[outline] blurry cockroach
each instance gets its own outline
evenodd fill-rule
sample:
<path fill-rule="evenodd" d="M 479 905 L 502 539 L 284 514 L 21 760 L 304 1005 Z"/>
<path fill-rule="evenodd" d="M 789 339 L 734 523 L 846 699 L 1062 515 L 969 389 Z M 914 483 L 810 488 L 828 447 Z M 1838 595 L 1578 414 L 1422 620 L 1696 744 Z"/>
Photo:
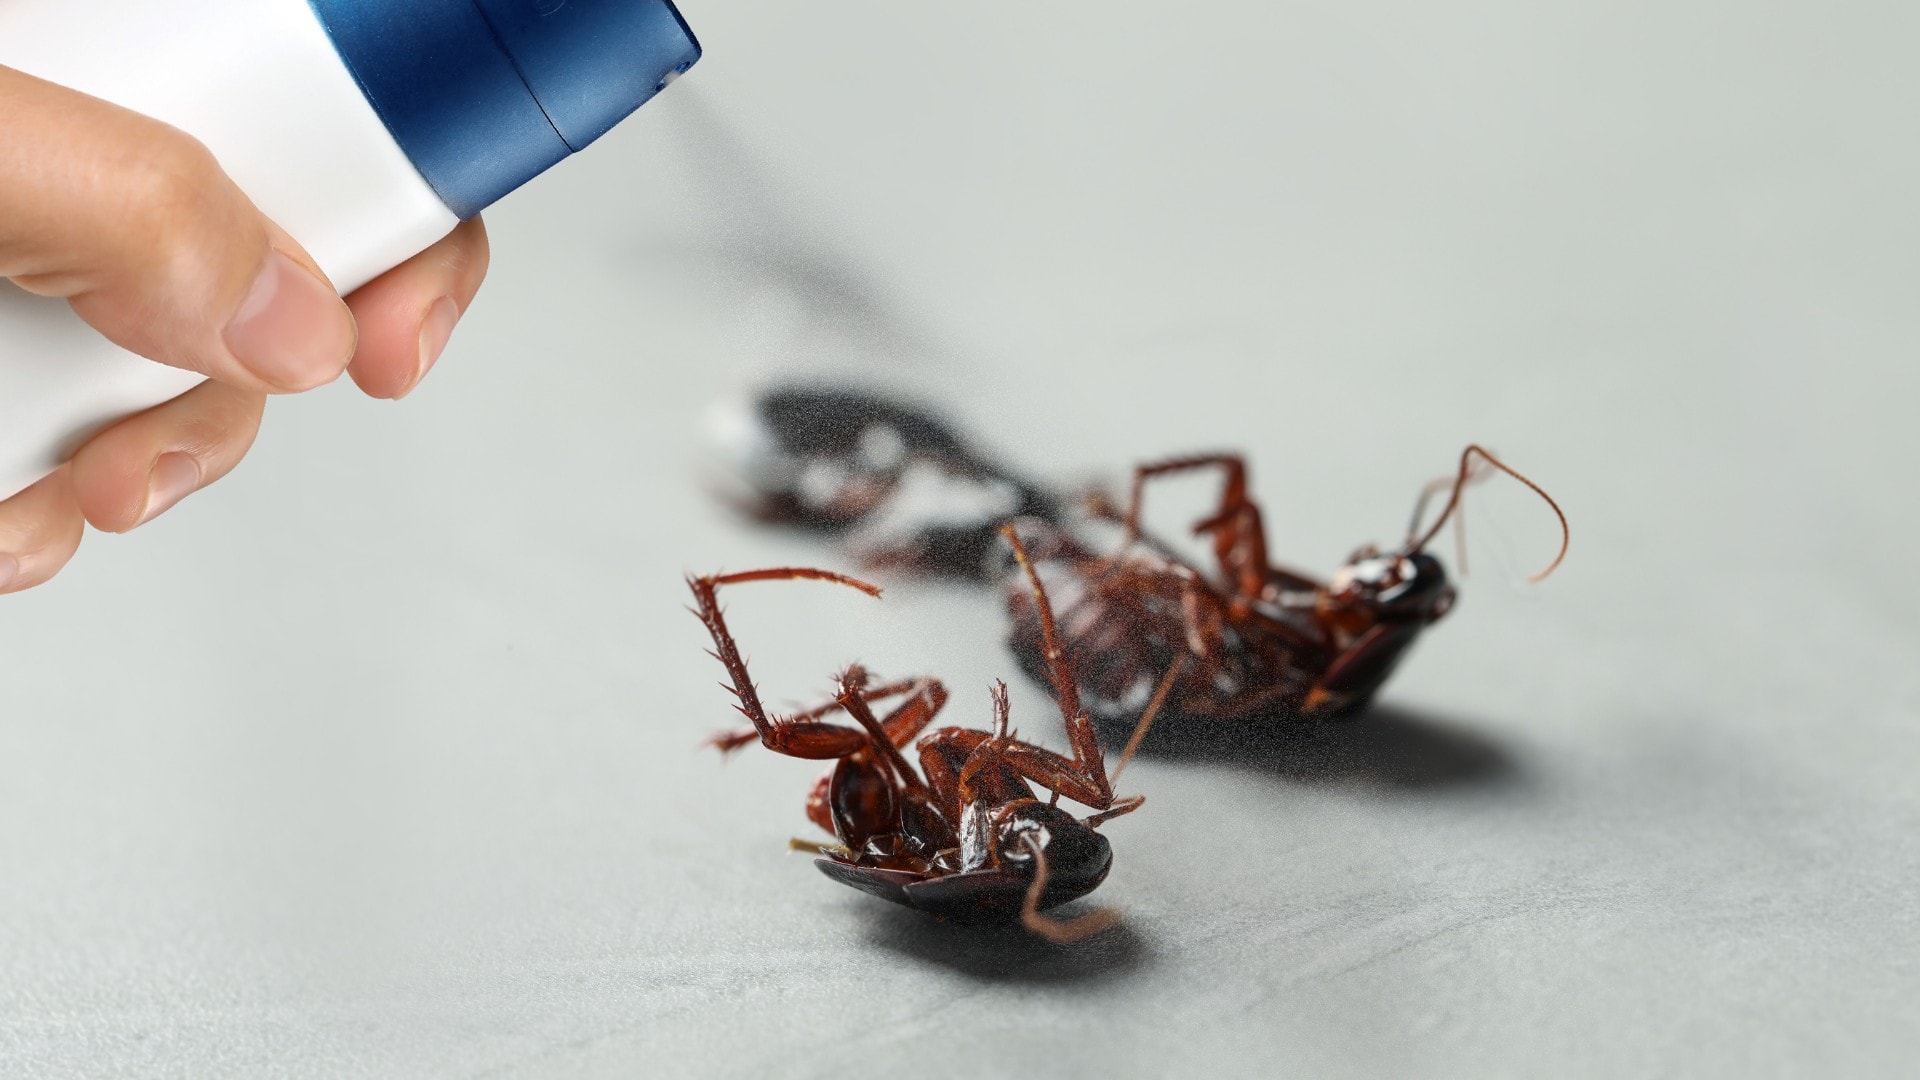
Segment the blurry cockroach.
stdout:
<path fill-rule="evenodd" d="M 984 457 L 937 415 L 863 391 L 830 387 L 789 386 L 719 403 L 709 415 L 712 440 L 739 507 L 757 520 L 837 535 L 862 566 L 980 578 L 993 576 L 1001 567 L 988 568 L 999 525 L 1017 516 L 1057 522 L 1060 510 L 1055 498 Z"/>

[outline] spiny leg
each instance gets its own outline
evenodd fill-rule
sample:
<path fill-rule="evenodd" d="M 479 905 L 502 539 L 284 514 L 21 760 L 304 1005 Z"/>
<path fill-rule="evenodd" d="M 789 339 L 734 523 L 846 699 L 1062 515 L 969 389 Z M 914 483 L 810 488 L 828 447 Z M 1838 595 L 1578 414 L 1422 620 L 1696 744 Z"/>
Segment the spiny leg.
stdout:
<path fill-rule="evenodd" d="M 904 748 L 918 736 L 936 717 L 947 703 L 949 695 L 943 683 L 936 678 L 924 677 L 915 681 L 911 696 L 887 715 L 881 722 L 887 736 L 895 747 Z"/>
<path fill-rule="evenodd" d="M 1042 784 L 1085 805 L 1103 809 L 1111 803 L 1112 793 L 1106 775 L 1097 732 L 1081 700 L 1076 679 L 1059 638 L 1052 608 L 1043 584 L 1017 532 L 1009 526 L 1002 526 L 1001 533 L 1008 541 L 1034 592 L 1034 601 L 1040 624 L 1045 662 L 1066 729 L 1073 758 L 1067 769 L 1070 776 L 1055 776 L 1052 781 L 1021 771 Z M 1033 751 L 1049 754 L 1051 758 L 1065 762 L 1059 755 L 1029 747 Z M 1073 790 L 1065 790 L 1054 785 L 1065 780 Z"/>
<path fill-rule="evenodd" d="M 1195 524 L 1195 534 L 1213 534 L 1216 557 L 1223 574 L 1236 590 L 1236 608 L 1243 610 L 1250 602 L 1259 598 L 1265 589 L 1269 566 L 1263 519 L 1260 508 L 1249 500 Z"/>
<path fill-rule="evenodd" d="M 842 675 L 840 705 L 870 734 L 871 752 L 841 761 L 828 785 L 829 812 L 838 837 L 846 838 L 877 817 L 862 808 L 877 804 L 879 792 L 870 789 L 875 780 L 892 788 L 886 800 L 890 828 L 912 851 L 928 857 L 959 842 L 952 821 L 934 790 L 914 770 L 899 750 L 931 721 L 945 702 L 945 690 L 935 679 L 920 680 L 912 697 L 882 721 L 875 716 L 863 691 L 868 681 L 865 672 L 856 665 Z M 858 761 L 872 761 L 876 767 L 855 777 L 848 767 Z M 846 783 L 854 783 L 860 790 L 847 789 Z"/>
<path fill-rule="evenodd" d="M 1160 712 L 1190 658 L 1183 656 L 1177 659 L 1162 678 L 1152 698 L 1122 752 L 1118 764 L 1111 770 L 1110 781 L 1116 781 L 1129 763 Z M 1144 795 L 1112 799 L 1110 806 L 1087 818 L 1084 822 L 1091 828 L 1095 828 L 1107 821 L 1139 809 L 1146 801 Z M 1009 762 L 1010 766 L 1018 770 L 1018 762 Z M 1045 781 L 1033 776 L 1038 783 Z"/>
<path fill-rule="evenodd" d="M 702 744 L 714 747 L 726 754 L 759 740 L 759 732 L 751 725 L 713 734 Z M 863 697 L 870 703 L 912 692 L 935 680 L 921 679 L 903 679 L 863 691 Z M 788 715 L 783 719 L 803 721 L 815 720 L 843 709 L 837 698 Z M 897 709 L 884 721 L 890 725 L 901 710 Z M 939 692 L 944 703 L 945 693 L 942 688 Z M 896 739 L 896 745 L 903 745 L 902 741 Z"/>
<path fill-rule="evenodd" d="M 1046 598 L 1046 589 L 1014 527 L 999 527 L 1033 589 L 1033 606 L 1041 622 L 1041 649 L 1046 660 L 1046 674 L 1054 686 L 1054 696 L 1060 705 L 1060 717 L 1068 729 L 1068 744 L 1073 750 L 1073 759 L 1001 736 L 994 742 L 1007 745 L 1000 751 L 1012 769 L 1060 795 L 1096 809 L 1106 809 L 1114 800 L 1114 789 L 1106 778 L 1106 761 L 1100 752 L 1100 738 L 1079 695 L 1079 686 L 1054 621 L 1054 606 Z M 967 769 L 986 767 L 970 762 Z M 1004 685 L 998 696 L 1004 700 Z"/>
<path fill-rule="evenodd" d="M 957 777 L 957 797 L 963 806 L 980 798 L 983 783 L 978 776 L 987 769 L 1004 770 L 1048 789 L 1053 793 L 1052 806 L 1063 796 L 1104 813 L 1089 819 L 1090 825 L 1131 812 L 1145 802 L 1143 795 L 1117 799 L 1113 796 L 1102 758 L 1096 746 L 1090 768 L 1053 751 L 1016 739 L 1007 730 L 1005 722 L 1007 703 L 1004 682 L 995 685 L 996 735 L 978 742 L 967 758 Z M 1164 676 L 1154 702 L 1136 729 L 1135 744 L 1143 736 L 1178 676 L 1185 658 Z"/>
<path fill-rule="evenodd" d="M 942 789 L 951 789 L 950 800 L 963 808 L 978 801 L 996 805 L 1014 798 L 1030 797 L 1031 793 L 1017 772 L 1003 757 L 1009 747 L 1026 745 L 1015 738 L 1010 726 L 1010 703 L 1005 681 L 997 680 L 989 687 L 993 711 L 991 732 L 952 732 L 945 744 L 946 748 L 963 748 L 965 755 L 956 773 L 950 769 L 951 762 L 943 758 L 936 765 L 942 774 L 939 780 Z M 1071 768 L 1071 763 L 1054 754 L 1063 765 Z"/>
<path fill-rule="evenodd" d="M 1052 791 L 1056 801 L 1062 796 L 1102 812 L 1116 806 L 1095 727 L 1079 698 L 1077 685 L 1059 638 L 1045 589 L 1017 533 L 1010 526 L 1001 529 L 1031 584 L 1042 633 L 1044 654 L 1073 753 L 1071 758 L 1013 738 L 1007 727 L 1008 710 L 1004 682 L 995 686 L 996 734 L 971 753 L 958 779 L 964 802 L 973 776 L 990 767 L 1002 766 Z M 1160 701 L 1179 675 L 1178 666 L 1163 679 Z M 1141 800 L 1130 800 L 1120 814 L 1137 807 Z"/>
<path fill-rule="evenodd" d="M 1222 468 L 1224 483 L 1220 504 L 1223 510 L 1245 503 L 1245 462 L 1241 456 L 1233 454 L 1207 454 L 1166 459 L 1137 466 L 1131 483 L 1128 504 L 1122 519 L 1128 542 L 1139 535 L 1146 481 L 1155 477 L 1212 467 Z"/>
<path fill-rule="evenodd" d="M 922 731 L 946 704 L 949 694 L 940 680 L 928 676 L 898 680 L 862 691 L 863 700 L 872 703 L 903 695 L 910 695 L 907 700 L 892 710 L 881 722 L 894 746 L 903 747 Z M 758 731 L 749 726 L 714 734 L 704 743 L 727 753 L 758 740 Z M 787 716 L 787 720 L 814 720 L 844 709 L 837 698 Z"/>
<path fill-rule="evenodd" d="M 716 648 L 710 652 L 727 670 L 732 685 L 722 684 L 737 698 L 736 708 L 751 722 L 763 745 L 776 752 L 804 759 L 841 759 L 867 747 L 871 738 L 864 729 L 812 720 L 772 717 L 766 712 L 716 598 L 719 586 L 755 581 L 778 580 L 817 580 L 846 585 L 878 598 L 880 588 L 848 576 L 817 569 L 788 567 L 688 578 L 688 583 L 699 606 L 695 612 L 710 633 Z"/>
<path fill-rule="evenodd" d="M 1049 870 L 1043 847 L 1029 834 L 1022 834 L 1021 838 L 1034 860 L 1035 874 L 1026 892 L 1021 911 L 1021 923 L 1028 931 L 1057 944 L 1072 944 L 1110 929 L 1122 921 L 1119 913 L 1111 909 L 1099 909 L 1069 920 L 1056 919 L 1041 913 L 1039 906 L 1048 882 Z"/>
<path fill-rule="evenodd" d="M 1258 508 L 1247 496 L 1245 459 L 1238 454 L 1210 454 L 1156 461 L 1136 468 L 1123 521 L 1125 530 L 1123 548 L 1139 537 L 1145 485 L 1153 477 L 1207 468 L 1220 468 L 1224 475 L 1218 511 L 1194 527 L 1195 534 L 1212 533 L 1216 557 L 1222 573 L 1247 600 L 1257 597 L 1265 585 L 1268 567 L 1265 529 Z"/>
<path fill-rule="evenodd" d="M 920 764 L 937 803 L 948 820 L 958 822 L 968 802 L 978 800 L 992 806 L 1034 798 L 1034 792 L 1018 774 L 1007 768 L 977 770 L 968 776 L 966 793 L 963 798 L 960 777 L 974 751 L 994 738 L 991 733 L 970 728 L 948 727 L 930 734 L 918 744 Z"/>
<path fill-rule="evenodd" d="M 924 783 L 906 760 L 882 723 L 873 712 L 862 692 L 865 680 L 863 670 L 856 665 L 841 675 L 838 703 L 868 733 L 875 756 L 893 773 L 900 786 L 925 791 Z"/>

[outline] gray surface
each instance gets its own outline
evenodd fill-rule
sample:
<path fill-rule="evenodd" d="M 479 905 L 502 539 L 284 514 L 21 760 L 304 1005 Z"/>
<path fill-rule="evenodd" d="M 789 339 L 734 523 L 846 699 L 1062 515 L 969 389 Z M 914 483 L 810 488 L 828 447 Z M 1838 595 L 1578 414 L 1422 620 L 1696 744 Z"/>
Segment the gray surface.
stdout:
<path fill-rule="evenodd" d="M 95 538 L 63 581 L 0 605 L 0 1074 L 114 1076 L 986 1075 L 1020 1067 L 1062 1075 L 1897 1075 L 1913 1060 L 1916 707 L 1912 473 L 1918 173 L 1913 5 L 1560 4 L 1188 5 L 885 4 L 690 5 L 710 58 L 643 117 L 494 215 L 498 270 L 431 386 L 400 408 L 335 390 L 276 405 L 255 457 L 234 478 L 135 538 Z M 753 751 L 723 766 L 694 744 L 728 715 L 679 574 L 830 557 L 806 541 L 739 528 L 698 487 L 698 410 L 768 369 L 853 371 L 920 388 L 1024 463 L 1069 477 L 1196 445 L 1248 449 L 1280 553 L 1324 570 L 1360 541 L 1391 538 L 1415 489 L 1471 438 L 1491 442 L 1552 487 L 1575 521 L 1566 572 L 1537 590 L 1515 584 L 1552 541 L 1535 506 L 1497 484 L 1481 492 L 1464 597 L 1349 741 L 1208 762 L 1140 761 L 1122 784 L 1151 803 L 1111 828 L 1119 862 L 1097 899 L 1127 911 L 1126 930 L 1072 952 L 936 926 L 834 886 L 784 850 L 813 768 Z M 773 698 L 810 698 L 845 660 L 948 678 L 954 718 L 985 719 L 985 682 L 1010 670 L 990 597 L 903 583 L 881 605 L 798 586 L 736 597 L 736 623 Z M 1015 714 L 1027 732 L 1057 739 L 1044 696 L 1016 681 Z M 1163 504 L 1174 518 L 1206 497 L 1194 487 Z"/>

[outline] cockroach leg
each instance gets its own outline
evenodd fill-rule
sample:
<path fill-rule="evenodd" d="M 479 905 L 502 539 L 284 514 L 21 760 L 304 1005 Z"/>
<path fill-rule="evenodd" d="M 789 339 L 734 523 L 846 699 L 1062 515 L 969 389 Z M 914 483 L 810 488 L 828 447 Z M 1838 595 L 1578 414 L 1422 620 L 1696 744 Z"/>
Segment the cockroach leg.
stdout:
<path fill-rule="evenodd" d="M 898 783 L 909 789 L 925 790 L 924 784 L 902 755 L 899 749 L 862 694 L 862 686 L 865 681 L 865 670 L 856 665 L 848 669 L 840 678 L 841 687 L 838 702 L 861 726 L 868 734 L 879 757 L 897 777 Z"/>
<path fill-rule="evenodd" d="M 1177 659 L 1164 676 L 1122 752 L 1118 762 L 1110 772 L 1110 780 L 1116 782 L 1130 762 L 1147 734 L 1188 662 L 1188 657 L 1182 656 Z M 1115 816 L 1109 813 L 1106 817 Z"/>
<path fill-rule="evenodd" d="M 1209 454 L 1165 460 L 1136 468 L 1124 522 L 1123 549 L 1140 536 L 1140 524 L 1146 480 L 1154 477 L 1206 468 L 1220 468 L 1223 473 L 1223 487 L 1216 513 L 1197 524 L 1193 530 L 1196 535 L 1212 534 L 1217 559 L 1225 576 L 1235 585 L 1242 604 L 1259 597 L 1268 573 L 1267 543 L 1259 507 L 1248 498 L 1245 459 L 1236 454 Z"/>
<path fill-rule="evenodd" d="M 1122 798 L 1117 798 L 1108 810 L 1091 815 L 1085 819 L 1087 826 L 1095 828 L 1109 820 L 1131 813 L 1143 806 L 1146 800 L 1144 794 Z"/>
<path fill-rule="evenodd" d="M 854 578 L 823 570 L 790 567 L 688 578 L 699 606 L 695 613 L 707 628 L 716 646 L 710 654 L 719 659 L 729 674 L 731 685 L 721 684 L 736 697 L 736 709 L 748 718 L 765 747 L 788 756 L 819 760 L 844 758 L 865 748 L 871 736 L 860 728 L 809 720 L 772 717 L 766 711 L 717 601 L 717 589 L 723 585 L 772 580 L 818 580 L 845 585 L 878 598 L 880 588 Z"/>
<path fill-rule="evenodd" d="M 929 725 L 947 703 L 948 693 L 941 681 L 933 678 L 923 677 L 911 681 L 908 699 L 895 708 L 881 723 L 893 745 L 904 748 Z M 869 695 L 868 701 L 875 700 Z"/>
<path fill-rule="evenodd" d="M 1097 734 L 1079 697 L 1077 686 L 1065 649 L 1059 638 L 1053 609 L 1044 584 L 1017 533 L 1009 526 L 1002 529 L 1034 593 L 1035 606 L 1040 620 L 1049 675 L 1059 693 L 1058 702 L 1076 765 L 1084 768 L 1090 766 L 1101 771 L 1099 782 L 1103 787 L 1105 780 Z"/>
<path fill-rule="evenodd" d="M 881 721 L 895 747 L 904 747 L 937 715 L 948 699 L 948 693 L 939 680 L 925 677 L 898 680 L 863 690 L 860 695 L 868 704 L 903 695 L 912 695 Z M 749 726 L 717 733 L 701 744 L 729 753 L 759 740 L 759 732 Z M 783 717 L 792 722 L 816 720 L 844 709 L 837 697 L 823 703 Z"/>
<path fill-rule="evenodd" d="M 1017 532 L 1010 526 L 1002 526 L 1002 535 L 1007 539 L 1034 592 L 1035 605 L 1040 621 L 1047 665 L 1073 754 L 1072 761 L 1042 748 L 1025 745 L 1008 746 L 1001 755 L 1005 763 L 1029 779 L 1078 802 L 1096 809 L 1106 809 L 1113 799 L 1096 730 L 1079 697 L 1076 681 L 1059 639 L 1051 605 L 1042 582 Z"/>
<path fill-rule="evenodd" d="M 703 740 L 701 745 L 718 750 L 723 756 L 758 741 L 760 737 L 759 732 L 750 726 L 716 733 Z"/>

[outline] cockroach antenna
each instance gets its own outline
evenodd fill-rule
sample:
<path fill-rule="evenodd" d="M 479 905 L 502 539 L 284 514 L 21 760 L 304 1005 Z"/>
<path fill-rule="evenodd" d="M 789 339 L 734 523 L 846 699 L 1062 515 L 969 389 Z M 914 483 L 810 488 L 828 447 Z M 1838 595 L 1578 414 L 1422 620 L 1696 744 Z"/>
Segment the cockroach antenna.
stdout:
<path fill-rule="evenodd" d="M 1565 514 L 1555 500 L 1539 485 L 1478 444 L 1469 444 L 1462 453 L 1458 471 L 1452 482 L 1448 500 L 1439 516 L 1417 540 L 1413 539 L 1432 488 L 1425 490 L 1416 505 L 1415 516 L 1404 553 L 1409 555 L 1421 551 L 1457 512 L 1463 490 L 1474 478 L 1474 466 L 1476 457 L 1514 478 L 1538 495 L 1555 513 L 1562 531 L 1562 540 L 1558 552 L 1545 569 L 1529 577 L 1529 582 L 1537 582 L 1552 574 L 1565 558 L 1570 540 L 1570 530 Z"/>

